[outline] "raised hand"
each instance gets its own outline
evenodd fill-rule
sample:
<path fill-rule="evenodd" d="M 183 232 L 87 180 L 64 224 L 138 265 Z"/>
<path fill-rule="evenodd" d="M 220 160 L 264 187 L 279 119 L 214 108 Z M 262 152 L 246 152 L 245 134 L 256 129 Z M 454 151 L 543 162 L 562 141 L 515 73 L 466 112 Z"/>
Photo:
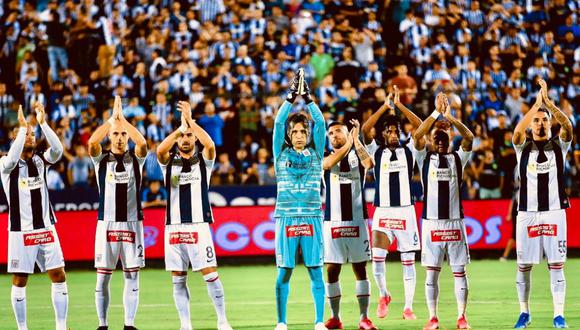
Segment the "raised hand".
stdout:
<path fill-rule="evenodd" d="M 27 123 L 22 107 L 22 105 L 19 105 L 18 114 L 18 122 L 20 127 L 22 128 L 22 127 L 26 128 L 28 124 Z"/>
<path fill-rule="evenodd" d="M 534 104 L 535 107 L 540 108 L 542 106 L 543 102 L 543 96 L 541 88 L 537 93 L 536 98 L 536 100 Z"/>
<path fill-rule="evenodd" d="M 453 118 L 451 111 L 450 104 L 448 98 L 443 93 L 443 114 L 445 118 L 450 119 L 448 118 Z"/>
<path fill-rule="evenodd" d="M 444 99 L 446 99 L 446 95 L 443 93 L 441 92 L 437 94 L 436 99 L 436 109 L 441 109 L 441 111 L 444 111 Z"/>
<path fill-rule="evenodd" d="M 395 85 L 393 86 L 394 90 L 394 104 L 396 105 L 400 104 L 400 92 L 397 86 Z"/>
<path fill-rule="evenodd" d="M 393 99 L 393 95 L 392 93 L 388 93 L 388 94 L 385 100 L 384 104 L 388 106 L 390 108 L 392 108 L 390 104 L 392 97 Z"/>
<path fill-rule="evenodd" d="M 546 99 L 548 98 L 548 90 L 546 81 L 542 79 L 539 79 L 538 82 L 541 88 L 540 91 L 542 95 L 543 98 Z"/>
<path fill-rule="evenodd" d="M 355 119 L 351 119 L 350 122 L 353 127 L 352 126 L 351 132 L 353 139 L 358 139 L 359 137 L 360 129 L 360 125 L 359 121 Z"/>
<path fill-rule="evenodd" d="M 38 124 L 42 125 L 43 124 L 45 123 L 45 118 L 46 116 L 43 104 L 39 102 L 35 102 L 34 109 L 36 113 L 36 117 Z"/>

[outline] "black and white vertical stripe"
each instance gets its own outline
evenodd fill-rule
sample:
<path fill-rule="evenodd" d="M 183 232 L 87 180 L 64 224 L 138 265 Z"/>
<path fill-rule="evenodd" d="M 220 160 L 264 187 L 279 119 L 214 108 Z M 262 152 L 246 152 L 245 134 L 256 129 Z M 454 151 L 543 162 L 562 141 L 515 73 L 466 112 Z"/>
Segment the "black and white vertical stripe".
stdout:
<path fill-rule="evenodd" d="M 141 182 L 142 174 L 145 158 L 139 158 L 131 150 L 121 155 L 116 155 L 110 152 L 105 153 L 100 156 L 91 158 L 96 169 L 99 192 L 99 199 L 98 220 L 115 222 L 138 221 L 143 220 L 143 214 L 141 206 Z"/>
<path fill-rule="evenodd" d="M 324 220 L 329 221 L 340 221 L 363 220 L 368 218 L 365 199 L 364 198 L 364 183 L 366 171 L 354 149 L 351 149 L 347 155 L 337 164 L 329 170 L 325 170 L 324 173 L 326 199 L 325 214 Z"/>
<path fill-rule="evenodd" d="M 414 202 L 411 195 L 411 183 L 413 172 L 413 168 L 415 160 L 412 152 L 408 145 L 391 150 L 383 146 L 379 147 L 374 153 L 375 167 L 374 165 L 375 187 L 375 192 L 374 205 L 378 207 L 396 207 L 413 205 Z"/>
<path fill-rule="evenodd" d="M 165 187 L 168 193 L 168 203 L 166 211 L 166 225 L 175 224 L 213 222 L 213 217 L 211 207 L 209 201 L 209 183 L 214 162 L 214 160 L 205 160 L 200 151 L 188 159 L 172 153 L 168 164 L 160 164 L 165 180 Z"/>
<path fill-rule="evenodd" d="M 556 138 L 543 143 L 535 141 L 528 141 L 520 146 L 515 146 L 518 163 L 518 171 L 520 179 L 519 202 L 519 211 L 544 211 L 565 209 L 569 207 L 569 201 L 565 191 L 564 174 L 564 165 L 566 154 L 570 146 L 570 142 L 566 143 Z"/>
<path fill-rule="evenodd" d="M 54 224 L 56 220 L 49 198 L 48 189 L 46 182 L 46 173 L 49 166 L 40 155 L 35 155 L 27 160 L 19 160 L 15 168 L 10 171 L 1 171 L 1 177 L 3 186 L 9 206 L 9 231 L 27 231 L 46 228 Z"/>

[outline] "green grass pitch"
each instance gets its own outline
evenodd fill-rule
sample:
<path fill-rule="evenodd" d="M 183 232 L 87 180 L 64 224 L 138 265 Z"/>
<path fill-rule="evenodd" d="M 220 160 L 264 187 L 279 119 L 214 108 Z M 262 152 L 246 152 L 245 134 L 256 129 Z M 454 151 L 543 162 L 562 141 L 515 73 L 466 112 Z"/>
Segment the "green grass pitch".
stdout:
<path fill-rule="evenodd" d="M 487 260 L 473 262 L 467 268 L 470 287 L 468 310 L 468 319 L 473 329 L 508 329 L 513 327 L 519 312 L 515 281 L 516 264 L 512 261 L 507 263 Z M 229 321 L 234 329 L 273 329 L 276 322 L 274 288 L 276 272 L 275 266 L 224 266 L 219 269 L 220 278 L 224 284 Z M 141 272 L 140 304 L 135 325 L 140 329 L 179 329 L 179 320 L 173 301 L 170 274 L 162 269 L 146 269 Z M 417 266 L 418 278 L 414 309 L 418 317 L 417 321 L 403 321 L 401 317 L 403 305 L 402 269 L 399 262 L 389 262 L 387 266 L 388 285 L 393 297 L 388 318 L 379 320 L 375 315 L 377 291 L 372 278 L 372 302 L 370 310 L 370 317 L 380 329 L 421 329 L 428 317 L 424 295 L 424 268 Z M 68 324 L 71 329 L 96 329 L 97 323 L 94 301 L 95 271 L 68 271 L 69 305 L 69 315 Z M 313 307 L 308 276 L 304 267 L 300 265 L 292 276 L 288 310 L 289 329 L 313 329 Z M 50 285 L 46 274 L 36 274 L 30 278 L 27 292 L 29 329 L 54 329 L 54 318 L 50 295 Z M 534 267 L 532 278 L 533 285 L 531 299 L 532 329 L 552 329 L 552 304 L 548 271 L 545 263 Z M 191 296 L 191 316 L 194 329 L 216 329 L 215 314 L 200 274 L 190 272 L 189 281 Z M 580 258 L 568 262 L 565 269 L 568 282 L 566 306 L 568 324 L 573 328 L 580 328 Z M 444 266 L 441 275 L 439 313 L 441 329 L 455 329 L 456 305 L 454 294 L 453 278 L 448 266 Z M 358 307 L 354 291 L 354 278 L 351 270 L 348 266 L 343 269 L 341 279 L 343 294 L 341 315 L 346 329 L 358 329 Z M 122 295 L 123 289 L 123 278 L 120 270 L 113 274 L 111 289 L 112 296 L 109 317 L 110 330 L 122 329 L 123 321 Z M 10 299 L 11 275 L 0 275 L 0 329 L 16 329 Z M 324 320 L 331 314 L 327 306 Z"/>

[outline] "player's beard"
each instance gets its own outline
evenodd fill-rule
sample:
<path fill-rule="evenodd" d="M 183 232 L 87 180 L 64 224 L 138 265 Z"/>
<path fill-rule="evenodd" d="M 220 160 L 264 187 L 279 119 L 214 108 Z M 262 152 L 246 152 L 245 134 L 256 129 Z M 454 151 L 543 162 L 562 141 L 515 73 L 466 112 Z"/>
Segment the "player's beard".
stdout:
<path fill-rule="evenodd" d="M 191 146 L 186 148 L 184 148 L 177 146 L 178 150 L 182 153 L 187 154 L 191 153 L 193 150 L 193 148 Z"/>
<path fill-rule="evenodd" d="M 34 151 L 34 147 L 32 146 L 27 146 L 25 145 L 23 149 L 23 152 L 32 152 Z"/>

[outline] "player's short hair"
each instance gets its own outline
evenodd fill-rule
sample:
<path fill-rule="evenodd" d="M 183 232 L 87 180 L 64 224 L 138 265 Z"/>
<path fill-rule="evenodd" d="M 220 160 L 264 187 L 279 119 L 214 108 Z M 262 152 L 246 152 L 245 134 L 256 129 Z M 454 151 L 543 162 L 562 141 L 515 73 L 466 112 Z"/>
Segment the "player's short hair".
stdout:
<path fill-rule="evenodd" d="M 387 129 L 391 126 L 395 126 L 398 131 L 400 132 L 400 118 L 395 115 L 387 115 L 383 124 L 383 131 Z"/>
<path fill-rule="evenodd" d="M 548 110 L 544 108 L 540 108 L 539 110 L 538 108 L 538 112 L 542 112 L 546 113 L 546 114 L 548 118 L 549 119 L 551 120 L 552 115 Z"/>
<path fill-rule="evenodd" d="M 341 126 L 346 127 L 346 124 L 342 123 L 344 122 L 338 121 L 334 121 L 332 122 L 328 125 L 328 129 L 330 129 L 332 127 L 337 126 Z"/>
<path fill-rule="evenodd" d="M 451 127 L 451 123 L 446 119 L 439 119 L 441 120 L 436 120 L 432 126 L 431 131 L 435 130 L 439 130 L 448 131 Z"/>

